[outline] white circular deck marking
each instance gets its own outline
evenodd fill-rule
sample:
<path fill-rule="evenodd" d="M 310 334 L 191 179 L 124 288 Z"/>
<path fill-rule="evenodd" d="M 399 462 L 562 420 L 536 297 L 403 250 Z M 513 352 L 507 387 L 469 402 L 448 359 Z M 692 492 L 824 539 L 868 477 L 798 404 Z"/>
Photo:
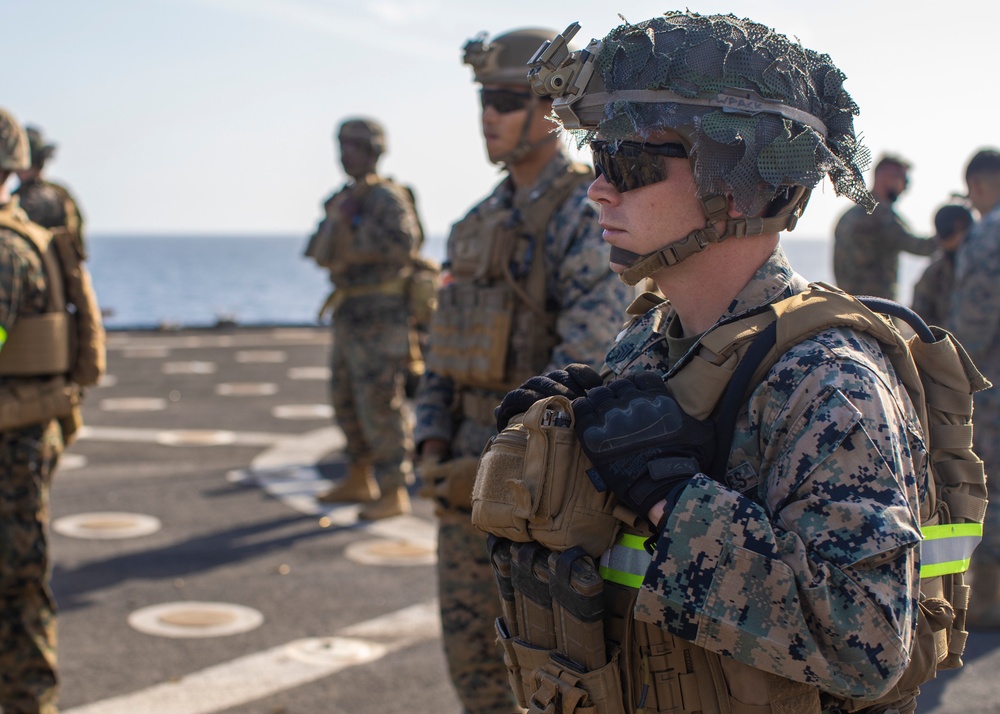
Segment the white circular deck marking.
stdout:
<path fill-rule="evenodd" d="M 241 363 L 284 363 L 287 359 L 287 355 L 284 351 L 274 350 L 243 350 L 236 352 L 234 357 L 236 362 Z"/>
<path fill-rule="evenodd" d="M 168 362 L 162 365 L 162 372 L 169 375 L 178 374 L 201 375 L 214 374 L 217 370 L 217 366 L 215 362 L 199 361 L 188 361 L 184 362 Z"/>
<path fill-rule="evenodd" d="M 297 405 L 280 405 L 272 409 L 271 413 L 275 418 L 291 420 L 322 419 L 330 419 L 333 415 L 333 410 L 331 406 L 327 404 L 301 404 Z"/>
<path fill-rule="evenodd" d="M 289 643 L 284 652 L 290 657 L 300 662 L 319 665 L 354 665 L 372 661 L 386 655 L 387 646 L 374 642 L 342 637 L 328 637 L 304 639 Z"/>
<path fill-rule="evenodd" d="M 331 376 L 331 370 L 327 367 L 317 367 L 300 367 L 290 368 L 287 373 L 287 377 L 292 380 L 302 380 L 325 381 L 329 380 Z"/>
<path fill-rule="evenodd" d="M 173 446 L 206 446 L 223 445 L 235 443 L 237 436 L 234 432 L 221 430 L 172 430 L 163 432 L 157 436 L 157 443 Z"/>
<path fill-rule="evenodd" d="M 159 411 L 166 409 L 167 404 L 167 400 L 159 398 L 130 397 L 132 398 L 114 398 L 102 399 L 100 403 L 100 409 L 104 411 L 126 412 Z"/>
<path fill-rule="evenodd" d="M 278 392 L 278 386 L 273 383 L 222 383 L 215 386 L 215 394 L 222 396 L 264 396 L 273 395 Z"/>
<path fill-rule="evenodd" d="M 159 531 L 162 523 L 154 516 L 121 512 L 93 512 L 68 516 L 53 521 L 52 526 L 55 531 L 68 537 L 103 540 L 122 539 L 145 536 Z"/>
<path fill-rule="evenodd" d="M 404 541 L 383 539 L 354 542 L 348 545 L 344 552 L 347 558 L 364 565 L 408 566 L 413 565 L 433 565 L 436 561 L 435 551 L 427 545 L 411 541 Z"/>
<path fill-rule="evenodd" d="M 58 463 L 58 471 L 74 470 L 82 468 L 88 464 L 88 459 L 84 456 L 79 454 L 65 453 L 60 456 Z"/>
<path fill-rule="evenodd" d="M 171 353 L 168 347 L 149 346 L 143 347 L 126 347 L 122 353 L 125 358 L 165 358 Z"/>
<path fill-rule="evenodd" d="M 263 623 L 264 617 L 260 612 L 251 608 L 227 603 L 190 601 L 161 604 L 140 609 L 129 615 L 128 622 L 134 629 L 147 634 L 173 638 L 201 638 L 225 636 L 251 631 Z"/>

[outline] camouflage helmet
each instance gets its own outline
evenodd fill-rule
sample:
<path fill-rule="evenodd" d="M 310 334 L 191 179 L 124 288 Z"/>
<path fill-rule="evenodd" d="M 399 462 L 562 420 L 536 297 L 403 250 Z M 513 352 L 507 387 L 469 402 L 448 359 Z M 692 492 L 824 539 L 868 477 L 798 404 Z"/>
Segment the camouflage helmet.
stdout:
<path fill-rule="evenodd" d="M 30 151 L 28 139 L 23 129 L 13 116 L 0 107 L 0 170 L 9 172 L 25 170 L 30 167 Z"/>
<path fill-rule="evenodd" d="M 50 143 L 46 143 L 42 130 L 34 126 L 28 125 L 25 129 L 29 142 L 30 148 L 30 158 L 32 167 L 40 167 L 54 155 L 57 145 Z"/>
<path fill-rule="evenodd" d="M 709 226 L 693 243 L 716 242 L 727 237 L 791 230 L 804 209 L 810 191 L 828 174 L 837 192 L 871 211 L 876 205 L 862 178 L 871 156 L 856 137 L 852 122 L 859 109 L 843 87 L 845 76 L 827 56 L 816 53 L 758 23 L 730 15 L 710 15 L 673 11 L 637 24 L 624 24 L 580 51 L 570 52 L 566 45 L 580 27 L 574 22 L 554 41 L 541 48 L 533 60 L 529 81 L 537 94 L 553 97 L 553 110 L 564 127 L 574 131 L 581 146 L 599 134 L 610 143 L 647 138 L 660 129 L 676 130 L 686 147 Z M 732 196 L 736 209 L 753 220 L 729 220 L 722 198 Z M 727 220 L 725 233 L 713 235 L 712 222 Z M 760 216 L 784 218 L 760 224 Z M 670 260 L 681 260 L 704 244 Z"/>
<path fill-rule="evenodd" d="M 534 28 L 527 28 L 506 32 L 490 40 L 484 31 L 466 42 L 463 48 L 464 53 L 463 62 L 473 68 L 475 81 L 484 84 L 503 84 L 528 86 L 528 64 L 541 44 L 556 38 L 557 32 L 548 29 Z"/>
<path fill-rule="evenodd" d="M 381 156 L 386 150 L 386 141 L 385 132 L 381 124 L 372 119 L 359 117 L 346 119 L 339 125 L 337 138 L 340 143 L 347 139 L 366 143 L 375 158 Z"/>

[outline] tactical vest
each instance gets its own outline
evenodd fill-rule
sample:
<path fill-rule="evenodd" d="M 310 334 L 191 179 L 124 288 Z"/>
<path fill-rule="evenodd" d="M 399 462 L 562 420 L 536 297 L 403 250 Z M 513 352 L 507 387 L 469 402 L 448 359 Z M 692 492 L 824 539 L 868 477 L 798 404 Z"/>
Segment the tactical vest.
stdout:
<path fill-rule="evenodd" d="M 0 210 L 0 225 L 22 236 L 39 253 L 45 270 L 48 295 L 46 313 L 18 318 L 0 352 L 0 377 L 23 378 L 25 382 L 5 383 L 0 401 L 0 429 L 15 428 L 56 418 L 60 419 L 66 440 L 70 439 L 79 426 L 79 387 L 94 385 L 105 370 L 105 336 L 96 299 L 88 273 L 82 263 L 82 244 L 78 234 L 61 227 L 47 231 L 25 220 L 20 210 Z"/>
<path fill-rule="evenodd" d="M 522 211 L 507 206 L 474 211 L 453 227 L 448 246 L 449 282 L 438 291 L 437 309 L 431 320 L 430 340 L 433 347 L 426 363 L 429 371 L 452 378 L 458 385 L 498 391 L 512 390 L 545 367 L 558 340 L 555 326 L 557 315 L 546 306 L 547 268 L 544 253 L 548 226 L 556 211 L 580 185 L 593 179 L 589 168 L 574 163 Z M 498 202 L 497 195 L 507 187 L 503 183 L 491 199 Z M 492 416 L 492 403 L 487 414 Z"/>
<path fill-rule="evenodd" d="M 969 591 L 962 577 L 982 533 L 986 491 L 982 461 L 972 452 L 972 395 L 988 385 L 957 342 L 945 331 L 934 327 L 906 342 L 886 321 L 848 295 L 819 284 L 807 291 L 709 331 L 686 359 L 672 369 L 666 384 L 686 413 L 704 420 L 721 410 L 733 416 L 781 356 L 794 345 L 829 328 L 846 327 L 877 338 L 915 407 L 929 445 L 933 488 L 921 495 L 921 599 L 911 663 L 894 689 L 879 702 L 835 700 L 814 687 L 770 674 L 696 646 L 633 617 L 634 602 L 651 559 L 644 546 L 650 532 L 608 496 L 589 494 L 581 505 L 578 484 L 590 487 L 584 472 L 590 465 L 577 447 L 573 458 L 542 445 L 573 440 L 568 402 L 559 396 L 541 401 L 494 439 L 483 454 L 473 499 L 473 523 L 492 534 L 491 555 L 497 574 L 505 616 L 497 625 L 515 693 L 531 712 L 547 711 L 614 713 L 624 712 L 817 714 L 825 708 L 852 713 L 880 705 L 910 712 L 918 685 L 933 677 L 936 671 L 960 666 L 967 635 L 964 628 Z M 552 533 L 552 524 L 570 522 L 587 536 L 575 536 L 585 547 L 570 548 Z M 729 442 L 719 446 L 727 461 Z M 521 450 L 511 448 L 518 433 Z M 609 537 L 614 545 L 600 553 Z"/>

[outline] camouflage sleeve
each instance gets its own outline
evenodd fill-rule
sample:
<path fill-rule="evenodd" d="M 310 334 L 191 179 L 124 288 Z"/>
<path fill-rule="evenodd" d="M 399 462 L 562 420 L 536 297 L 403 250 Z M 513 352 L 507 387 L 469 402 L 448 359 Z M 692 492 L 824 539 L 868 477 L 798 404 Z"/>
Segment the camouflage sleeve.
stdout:
<path fill-rule="evenodd" d="M 917 474 L 926 474 L 926 453 L 918 430 L 901 410 L 886 371 L 828 350 L 795 349 L 773 368 L 750 402 L 750 432 L 756 433 L 761 455 L 758 502 L 702 475 L 696 476 L 682 494 L 656 547 L 636 604 L 636 616 L 701 646 L 787 678 L 808 683 L 839 696 L 872 699 L 888 692 L 907 666 L 915 627 L 919 582 Z"/>
<path fill-rule="evenodd" d="M 453 406 L 455 395 L 455 385 L 451 379 L 428 371 L 422 379 L 415 402 L 414 442 L 417 446 L 429 439 L 442 439 L 450 442 L 454 435 L 454 413 Z"/>
<path fill-rule="evenodd" d="M 583 183 L 558 210 L 551 220 L 547 237 L 546 257 L 550 272 L 548 301 L 559 308 L 556 329 L 559 339 L 552 352 L 550 362 L 545 371 L 560 369 L 571 363 L 585 363 L 599 370 L 608 348 L 621 328 L 627 308 L 633 297 L 632 291 L 609 268 L 609 247 L 604 241 L 595 210 L 586 195 L 587 184 Z"/>
<path fill-rule="evenodd" d="M 886 240 L 898 250 L 920 256 L 930 256 L 937 250 L 938 244 L 936 240 L 915 235 L 904 220 L 893 211 L 887 211 L 879 230 Z"/>
<path fill-rule="evenodd" d="M 1000 221 L 995 221 L 991 224 L 980 224 L 975 236 L 970 236 L 959 252 L 955 289 L 952 296 L 948 328 L 963 346 L 988 379 L 995 380 L 1000 376 L 989 363 L 997 337 L 998 320 L 1000 320 L 1000 290 L 997 285 L 997 277 L 1000 273 Z M 997 359 L 994 353 L 993 362 Z"/>
<path fill-rule="evenodd" d="M 418 243 L 421 233 L 415 209 L 402 187 L 381 185 L 374 187 L 364 201 L 364 210 L 356 230 L 355 247 L 360 253 L 406 258 Z"/>

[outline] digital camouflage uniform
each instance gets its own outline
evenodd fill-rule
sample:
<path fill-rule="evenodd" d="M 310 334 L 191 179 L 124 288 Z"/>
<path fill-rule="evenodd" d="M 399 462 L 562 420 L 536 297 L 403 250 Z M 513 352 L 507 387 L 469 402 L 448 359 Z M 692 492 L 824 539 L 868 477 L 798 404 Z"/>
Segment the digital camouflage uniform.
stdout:
<path fill-rule="evenodd" d="M 62 435 L 57 420 L 0 432 L 0 599 L 0 705 L 6 714 L 52 714 L 56 713 L 56 634 L 55 605 L 48 583 L 49 569 L 47 535 L 49 519 L 49 490 L 54 470 L 63 448 Z M 20 318 L 44 313 L 47 307 L 46 277 L 38 253 L 24 237 L 0 227 L 0 328 L 9 333 Z M 0 209 L 4 211 L 17 210 L 15 201 Z M 0 386 L 15 379 L 0 377 Z"/>
<path fill-rule="evenodd" d="M 918 491 L 928 476 L 927 452 L 914 410 L 875 338 L 845 329 L 831 329 L 809 338 L 784 354 L 740 411 L 724 484 L 698 474 L 684 490 L 663 529 L 638 596 L 634 615 L 687 641 L 789 679 L 821 685 L 824 691 L 846 697 L 876 696 L 905 669 L 916 626 L 920 532 Z M 682 356 L 667 337 L 672 319 L 668 304 L 655 307 L 626 330 L 609 353 L 607 362 L 616 377 L 644 369 L 669 375 L 669 365 Z M 806 282 L 792 271 L 780 247 L 737 296 L 720 322 L 802 291 Z"/>
<path fill-rule="evenodd" d="M 914 285 L 912 307 L 927 324 L 940 326 L 947 325 L 953 290 L 955 286 L 956 252 L 939 251 Z"/>
<path fill-rule="evenodd" d="M 404 292 L 384 293 L 374 287 L 399 280 L 422 236 L 412 199 L 403 187 L 371 177 L 346 186 L 325 203 L 328 215 L 346 201 L 357 207 L 348 211 L 353 230 L 352 261 L 348 269 L 336 271 L 334 299 L 338 302 L 333 314 L 333 343 L 331 359 L 331 394 L 335 417 L 346 436 L 345 454 L 352 463 L 370 463 L 382 491 L 405 485 L 411 471 L 408 454 L 412 448 L 411 429 L 404 411 L 404 388 L 409 357 L 409 313 Z M 381 260 L 388 255 L 397 260 Z"/>
<path fill-rule="evenodd" d="M 862 206 L 854 206 L 845 213 L 837 223 L 834 239 L 834 275 L 837 286 L 852 295 L 867 295 L 897 299 L 898 266 L 900 252 L 906 252 L 921 256 L 929 256 L 936 250 L 938 242 L 914 235 L 906 223 L 887 202 L 879 203 L 870 216 Z"/>
<path fill-rule="evenodd" d="M 439 512 L 438 547 L 439 593 L 445 649 L 451 675 L 466 710 L 478 714 L 505 714 L 518 710 L 507 681 L 507 675 L 493 627 L 494 618 L 500 614 L 493 571 L 486 554 L 486 536 L 471 525 L 470 512 Z M 546 310 L 557 313 L 558 342 L 553 348 L 547 369 L 575 362 L 598 366 L 606 347 L 621 325 L 621 315 L 632 293 L 608 268 L 609 255 L 595 212 L 587 198 L 585 181 L 563 204 L 551 218 L 539 256 L 546 261 Z M 448 440 L 452 457 L 479 456 L 489 439 L 497 433 L 494 419 L 485 424 L 461 416 L 454 406 L 463 387 L 450 379 L 428 372 L 417 395 L 415 437 L 418 444 L 428 439 Z M 569 169 L 569 159 L 560 152 L 543 171 L 534 186 L 513 190 L 509 179 L 502 182 L 488 198 L 473 208 L 469 215 L 481 215 L 511 206 L 523 206 Z M 498 405 L 505 391 L 469 390 Z M 434 350 L 433 337 L 429 349 Z"/>
<path fill-rule="evenodd" d="M 1000 275 L 1000 204 L 972 227 L 965 242 L 958 252 L 955 289 L 952 295 L 948 328 L 963 345 L 976 365 L 987 379 L 996 384 L 1000 383 L 1000 289 L 997 282 Z M 975 450 L 985 463 L 988 478 L 997 473 L 1000 466 L 1000 391 L 995 387 L 975 394 Z M 1000 564 L 1000 509 L 993 498 L 987 512 L 983 542 L 975 555 Z"/>

